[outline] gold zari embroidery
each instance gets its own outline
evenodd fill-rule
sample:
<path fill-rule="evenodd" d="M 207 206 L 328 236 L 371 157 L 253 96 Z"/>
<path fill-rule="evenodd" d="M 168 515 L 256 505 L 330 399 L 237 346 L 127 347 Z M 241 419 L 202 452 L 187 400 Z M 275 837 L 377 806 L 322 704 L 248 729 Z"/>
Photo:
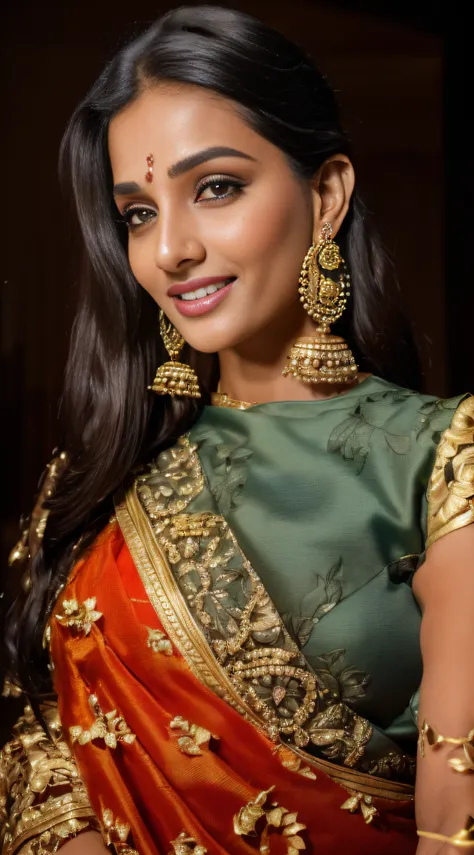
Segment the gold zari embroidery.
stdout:
<path fill-rule="evenodd" d="M 284 767 L 293 772 L 312 780 L 317 780 L 317 776 L 313 770 L 308 766 L 303 764 L 302 759 L 284 745 L 281 743 L 274 747 L 273 752 L 277 754 L 280 761 Z"/>
<path fill-rule="evenodd" d="M 76 599 L 67 600 L 63 600 L 62 605 L 64 614 L 56 614 L 55 616 L 58 622 L 63 626 L 73 628 L 87 635 L 90 633 L 92 623 L 97 621 L 102 617 L 102 613 L 96 610 L 96 597 L 90 597 L 80 604 Z"/>
<path fill-rule="evenodd" d="M 125 720 L 122 716 L 117 715 L 117 710 L 113 710 L 107 713 L 103 713 L 100 706 L 96 695 L 91 695 L 89 699 L 89 703 L 96 719 L 88 730 L 83 729 L 82 726 L 76 725 L 70 727 L 69 732 L 73 743 L 77 742 L 81 745 L 87 744 L 94 740 L 103 739 L 109 748 L 115 749 L 120 741 L 129 744 L 134 742 L 136 735 L 132 733 Z"/>
<path fill-rule="evenodd" d="M 12 855 L 21 848 L 25 855 L 41 855 L 45 853 L 54 853 L 65 840 L 88 828 L 97 828 L 98 824 L 89 802 L 85 788 L 78 775 L 77 768 L 67 745 L 63 739 L 57 707 L 51 703 L 42 705 L 42 714 L 48 726 L 49 736 L 36 719 L 32 710 L 28 705 L 14 728 L 14 738 L 0 751 L 0 817 L 2 854 Z"/>
<path fill-rule="evenodd" d="M 470 731 L 466 737 L 454 738 L 456 737 L 445 737 L 439 733 L 432 727 L 425 720 L 420 730 L 418 743 L 421 756 L 425 758 L 425 739 L 430 747 L 438 748 L 444 745 L 451 745 L 462 748 L 464 757 L 450 757 L 447 762 L 453 770 L 461 773 L 468 772 L 474 772 L 474 728 Z"/>
<path fill-rule="evenodd" d="M 187 833 L 183 830 L 174 841 L 170 841 L 170 845 L 174 848 L 167 855 L 206 855 L 208 850 L 200 844 L 192 837 L 188 836 Z"/>
<path fill-rule="evenodd" d="M 118 818 L 114 819 L 113 812 L 109 809 L 102 810 L 102 821 L 104 832 L 104 838 L 107 846 L 113 845 L 115 852 L 119 855 L 139 855 L 139 853 L 127 843 L 128 838 L 130 834 L 130 826 L 122 822 Z"/>
<path fill-rule="evenodd" d="M 468 815 L 465 825 L 461 830 L 451 837 L 446 836 L 438 833 L 418 830 L 417 833 L 419 836 L 439 841 L 460 849 L 474 849 L 474 817 Z"/>
<path fill-rule="evenodd" d="M 474 396 L 470 396 L 460 404 L 453 417 L 450 428 L 445 431 L 439 444 L 434 468 L 432 473 L 428 490 L 428 532 L 427 547 L 445 534 L 474 522 Z"/>
<path fill-rule="evenodd" d="M 178 739 L 178 745 L 181 752 L 190 756 L 202 755 L 201 746 L 208 747 L 211 738 L 216 740 L 219 738 L 206 729 L 196 724 L 191 724 L 180 716 L 176 716 L 170 723 L 171 730 L 180 730 L 184 735 Z"/>
<path fill-rule="evenodd" d="M 155 537 L 168 562 L 193 615 L 201 627 L 218 661 L 226 671 L 237 693 L 257 714 L 270 738 L 276 742 L 280 735 L 301 748 L 311 742 L 331 759 L 343 761 L 346 766 L 356 766 L 372 733 L 371 725 L 343 703 L 330 701 L 331 694 L 310 670 L 306 661 L 285 628 L 278 613 L 255 572 L 241 551 L 224 518 L 214 513 L 184 514 L 187 504 L 203 490 L 204 482 L 195 446 L 183 436 L 174 448 L 161 453 L 149 472 L 137 478 L 137 495 L 151 523 Z"/>
<path fill-rule="evenodd" d="M 307 847 L 299 832 L 306 830 L 306 826 L 297 821 L 297 812 L 290 813 L 286 808 L 279 806 L 277 802 L 272 803 L 270 808 L 264 809 L 269 795 L 274 789 L 273 785 L 267 790 L 262 792 L 253 800 L 244 805 L 234 817 L 234 833 L 239 836 L 259 836 L 255 826 L 263 817 L 266 823 L 260 837 L 260 853 L 266 855 L 270 852 L 269 837 L 269 831 L 272 826 L 281 831 L 286 840 L 287 848 L 287 855 L 298 855 L 298 852 Z"/>
<path fill-rule="evenodd" d="M 378 814 L 378 811 L 372 803 L 372 797 L 358 792 L 351 794 L 351 795 L 341 806 L 341 810 L 347 810 L 353 813 L 360 811 L 366 824 L 370 824 Z"/>
<path fill-rule="evenodd" d="M 56 853 L 61 846 L 68 840 L 89 827 L 89 822 L 76 819 L 70 819 L 61 823 L 42 833 L 29 842 L 26 847 L 22 847 L 21 855 L 50 855 L 50 853 Z M 41 817 L 40 811 L 35 811 L 36 819 Z"/>
<path fill-rule="evenodd" d="M 162 653 L 170 657 L 173 653 L 172 644 L 165 634 L 165 633 L 159 630 L 147 627 L 148 635 L 147 646 L 152 649 L 156 653 Z"/>

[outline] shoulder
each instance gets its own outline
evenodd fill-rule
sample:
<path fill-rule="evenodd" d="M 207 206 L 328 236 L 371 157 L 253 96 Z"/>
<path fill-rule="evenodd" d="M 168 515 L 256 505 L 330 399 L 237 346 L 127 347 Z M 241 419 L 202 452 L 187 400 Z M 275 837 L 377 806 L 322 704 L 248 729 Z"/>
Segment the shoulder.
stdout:
<path fill-rule="evenodd" d="M 456 411 L 464 400 L 473 398 L 469 395 L 463 395 L 450 398 L 440 398 L 436 396 L 424 394 L 389 382 L 377 377 L 372 377 L 369 384 L 361 383 L 358 404 L 362 411 L 369 415 L 376 416 L 379 424 L 396 429 L 415 432 L 418 440 L 427 445 L 439 442 L 442 434 L 450 425 Z"/>

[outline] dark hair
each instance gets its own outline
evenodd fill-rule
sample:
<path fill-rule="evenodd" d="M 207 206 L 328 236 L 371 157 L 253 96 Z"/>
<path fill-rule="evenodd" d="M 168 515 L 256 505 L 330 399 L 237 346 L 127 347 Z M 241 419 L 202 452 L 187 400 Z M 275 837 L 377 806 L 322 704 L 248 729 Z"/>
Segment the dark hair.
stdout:
<path fill-rule="evenodd" d="M 217 382 L 217 358 L 188 350 L 189 361 L 197 368 L 203 393 L 201 401 L 159 398 L 146 391 L 157 366 L 166 356 L 158 334 L 158 309 L 150 297 L 137 283 L 128 264 L 126 230 L 116 213 L 112 199 L 112 177 L 106 148 L 109 120 L 155 81 L 166 80 L 199 85 L 235 102 L 247 124 L 282 150 L 298 176 L 311 178 L 329 155 L 350 152 L 349 140 L 341 128 L 335 97 L 328 84 L 299 47 L 274 30 L 243 13 L 214 6 L 181 7 L 166 14 L 113 58 L 73 115 L 63 138 L 60 157 L 61 175 L 73 197 L 84 244 L 84 257 L 78 309 L 73 329 L 62 404 L 65 447 L 70 459 L 48 504 L 49 517 L 44 540 L 28 563 L 28 584 L 21 587 L 6 618 L 6 646 L 9 670 L 31 694 L 44 690 L 48 682 L 41 641 L 46 616 L 77 555 L 89 545 L 106 522 L 112 509 L 112 495 L 132 468 L 190 428 Z M 416 388 L 419 382 L 417 357 L 411 334 L 398 308 L 391 268 L 377 238 L 369 231 L 366 209 L 355 191 L 341 235 L 353 283 L 353 297 L 342 330 L 362 368 L 394 382 Z"/>

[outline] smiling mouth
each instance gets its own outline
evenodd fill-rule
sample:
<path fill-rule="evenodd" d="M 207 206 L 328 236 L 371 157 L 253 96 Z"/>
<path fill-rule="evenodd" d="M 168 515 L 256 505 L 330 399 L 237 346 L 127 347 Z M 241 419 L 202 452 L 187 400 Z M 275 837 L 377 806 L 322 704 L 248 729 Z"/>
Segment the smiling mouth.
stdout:
<path fill-rule="evenodd" d="M 195 291 L 189 291 L 180 295 L 176 295 L 175 298 L 181 301 L 187 301 L 198 300 L 209 296 L 220 290 L 235 281 L 236 277 L 231 277 L 222 280 L 222 282 L 213 284 L 206 287 L 199 288 Z"/>

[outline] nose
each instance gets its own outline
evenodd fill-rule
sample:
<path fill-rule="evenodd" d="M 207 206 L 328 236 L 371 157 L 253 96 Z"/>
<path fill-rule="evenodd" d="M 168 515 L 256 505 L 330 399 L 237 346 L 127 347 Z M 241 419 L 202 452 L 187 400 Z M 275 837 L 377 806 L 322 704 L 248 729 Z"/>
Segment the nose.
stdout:
<path fill-rule="evenodd" d="M 192 217 L 187 216 L 183 211 L 165 211 L 161 209 L 159 216 L 155 252 L 155 263 L 159 268 L 168 273 L 180 272 L 195 264 L 203 261 L 207 255 L 202 239 L 196 232 Z"/>

